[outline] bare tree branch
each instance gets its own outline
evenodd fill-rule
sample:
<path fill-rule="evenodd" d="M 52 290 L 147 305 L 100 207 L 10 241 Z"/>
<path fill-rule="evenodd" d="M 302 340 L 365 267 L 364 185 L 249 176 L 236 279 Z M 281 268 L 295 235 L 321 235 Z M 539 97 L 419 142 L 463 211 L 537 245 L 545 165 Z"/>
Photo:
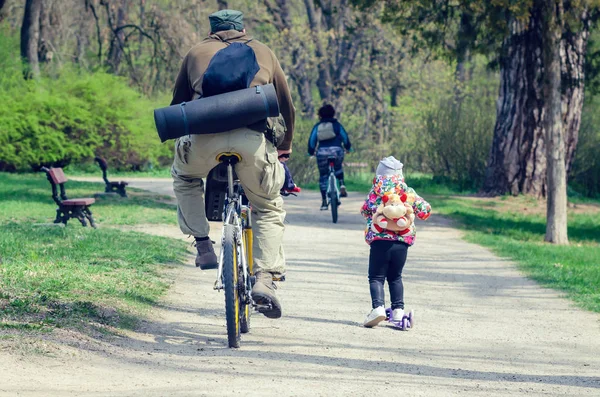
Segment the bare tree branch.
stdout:
<path fill-rule="evenodd" d="M 103 56 L 102 47 L 102 38 L 100 25 L 99 18 L 94 5 L 93 0 L 85 0 L 86 9 L 89 8 L 92 12 L 92 14 L 95 20 L 96 30 L 97 34 L 98 50 L 98 58 L 100 63 L 102 63 L 102 54 Z"/>

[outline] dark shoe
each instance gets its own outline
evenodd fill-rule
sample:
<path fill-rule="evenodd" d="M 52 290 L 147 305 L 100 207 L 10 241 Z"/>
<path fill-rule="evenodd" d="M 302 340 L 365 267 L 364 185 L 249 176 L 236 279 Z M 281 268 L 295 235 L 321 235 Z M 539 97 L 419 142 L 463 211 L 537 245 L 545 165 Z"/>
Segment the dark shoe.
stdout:
<path fill-rule="evenodd" d="M 266 272 L 260 272 L 255 275 L 256 280 L 251 292 L 253 301 L 257 306 L 257 310 L 269 318 L 275 319 L 281 317 L 282 313 L 281 305 L 275 294 L 275 286 L 272 273 Z"/>
<path fill-rule="evenodd" d="M 327 200 L 323 199 L 322 202 L 320 209 L 321 211 L 329 209 L 328 208 Z"/>
<path fill-rule="evenodd" d="M 202 241 L 196 241 L 197 254 L 195 262 L 196 266 L 201 268 L 203 270 L 214 269 L 218 268 L 218 259 L 215 253 L 213 248 L 213 244 L 211 240 L 207 239 Z"/>
<path fill-rule="evenodd" d="M 347 191 L 345 185 L 341 185 L 340 188 L 340 197 L 348 197 Z"/>

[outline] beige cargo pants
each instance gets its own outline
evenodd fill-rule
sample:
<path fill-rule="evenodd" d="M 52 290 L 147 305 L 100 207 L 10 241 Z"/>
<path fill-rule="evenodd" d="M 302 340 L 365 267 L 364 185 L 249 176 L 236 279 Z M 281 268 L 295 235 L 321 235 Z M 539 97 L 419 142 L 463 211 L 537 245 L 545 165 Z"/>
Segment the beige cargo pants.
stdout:
<path fill-rule="evenodd" d="M 264 134 L 245 128 L 224 133 L 204 135 L 191 135 L 180 138 L 176 141 L 174 160 L 171 172 L 173 179 L 174 190 L 178 203 L 178 222 L 183 233 L 199 237 L 209 236 L 209 224 L 205 214 L 203 178 L 218 164 L 216 159 L 219 154 L 225 152 L 236 152 L 243 158 L 235 167 L 235 171 L 252 206 L 254 239 L 253 246 L 255 269 L 280 274 L 285 274 L 285 259 L 282 245 L 284 230 L 285 212 L 283 208 L 283 200 L 279 194 L 284 182 L 284 170 L 279 162 L 276 148 L 266 140 Z"/>

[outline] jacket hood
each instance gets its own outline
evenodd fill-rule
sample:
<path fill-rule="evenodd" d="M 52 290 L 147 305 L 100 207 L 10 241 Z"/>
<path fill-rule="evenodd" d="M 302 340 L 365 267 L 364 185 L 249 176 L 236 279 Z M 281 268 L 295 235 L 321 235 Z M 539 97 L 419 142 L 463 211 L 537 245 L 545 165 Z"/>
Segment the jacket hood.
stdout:
<path fill-rule="evenodd" d="M 388 175 L 390 176 L 382 175 L 377 175 L 374 179 L 372 189 L 375 194 L 380 197 L 389 192 L 392 193 L 400 193 L 396 190 L 406 186 L 402 175 Z"/>

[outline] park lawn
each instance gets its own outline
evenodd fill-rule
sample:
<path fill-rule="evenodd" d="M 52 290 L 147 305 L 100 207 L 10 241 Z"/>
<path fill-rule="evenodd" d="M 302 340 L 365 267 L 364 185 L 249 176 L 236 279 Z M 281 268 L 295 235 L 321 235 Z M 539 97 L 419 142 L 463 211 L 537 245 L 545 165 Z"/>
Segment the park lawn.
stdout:
<path fill-rule="evenodd" d="M 600 203 L 591 201 L 570 205 L 568 217 L 569 246 L 557 246 L 544 242 L 545 228 L 545 201 L 523 196 L 516 197 L 506 196 L 495 198 L 480 198 L 479 197 L 455 196 L 434 196 L 426 197 L 432 206 L 434 214 L 442 214 L 454 219 L 466 232 L 465 239 L 489 248 L 498 255 L 513 260 L 524 273 L 544 286 L 563 291 L 580 306 L 591 311 L 600 312 Z"/>
<path fill-rule="evenodd" d="M 110 181 L 130 177 L 134 177 L 171 178 L 171 169 L 167 166 L 158 166 L 153 168 L 135 171 L 131 170 L 118 170 L 109 168 L 107 172 L 107 176 Z M 82 165 L 71 165 L 64 168 L 65 174 L 73 176 L 102 177 L 102 171 L 96 163 L 87 163 Z"/>
<path fill-rule="evenodd" d="M 0 173 L 0 329 L 48 329 L 65 326 L 89 329 L 104 329 L 108 326 L 131 327 L 165 292 L 171 283 L 165 269 L 182 262 L 186 245 L 183 241 L 136 232 L 119 230 L 116 226 L 142 224 L 175 224 L 176 208 L 167 198 L 140 191 L 128 191 L 129 199 L 115 197 L 98 199 L 92 208 L 99 227 L 95 229 L 82 227 L 77 220 L 70 220 L 66 227 L 46 225 L 54 220 L 56 206 L 51 200 L 50 185 L 43 174 L 12 174 Z M 103 189 L 103 184 L 69 181 L 67 185 L 67 194 L 72 197 L 89 197 Z"/>
<path fill-rule="evenodd" d="M 25 221 L 36 223 L 50 222 L 54 221 L 56 205 L 51 198 L 51 187 L 44 173 L 30 174 L 16 174 L 0 173 L 0 222 L 14 221 L 18 222 Z M 173 212 L 177 207 L 169 197 L 133 189 L 127 188 L 129 199 L 123 199 L 115 195 L 111 195 L 97 198 L 95 203 L 91 208 L 96 222 L 100 225 L 134 225 L 139 223 L 154 224 L 176 224 L 176 217 Z M 96 193 L 104 192 L 104 185 L 99 183 L 72 181 L 68 181 L 65 185 L 67 196 L 71 198 L 84 197 L 92 197 Z M 78 224 L 78 220 L 69 220 L 69 226 Z"/>

